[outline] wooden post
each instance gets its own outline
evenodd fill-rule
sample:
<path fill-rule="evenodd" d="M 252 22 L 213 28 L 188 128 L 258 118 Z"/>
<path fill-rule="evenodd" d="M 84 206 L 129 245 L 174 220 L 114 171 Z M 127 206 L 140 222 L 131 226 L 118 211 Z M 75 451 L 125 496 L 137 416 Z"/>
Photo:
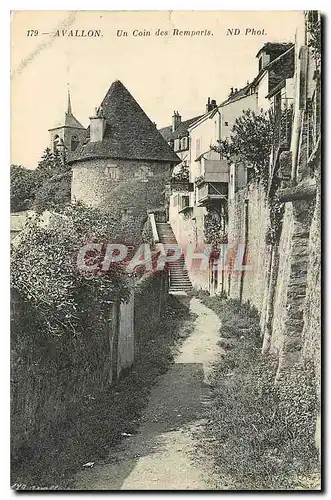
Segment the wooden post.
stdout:
<path fill-rule="evenodd" d="M 119 339 L 120 317 L 120 301 L 116 300 L 113 304 L 112 317 L 112 331 L 109 333 L 112 334 L 110 338 L 110 356 L 111 360 L 110 375 L 110 384 L 117 379 L 118 361 L 118 343 Z"/>
<path fill-rule="evenodd" d="M 274 307 L 275 295 L 277 284 L 277 278 L 279 271 L 279 249 L 278 242 L 272 247 L 271 264 L 271 272 L 268 290 L 267 304 L 265 325 L 263 339 L 262 354 L 267 354 L 270 349 L 272 334 L 272 329 L 274 314 Z"/>

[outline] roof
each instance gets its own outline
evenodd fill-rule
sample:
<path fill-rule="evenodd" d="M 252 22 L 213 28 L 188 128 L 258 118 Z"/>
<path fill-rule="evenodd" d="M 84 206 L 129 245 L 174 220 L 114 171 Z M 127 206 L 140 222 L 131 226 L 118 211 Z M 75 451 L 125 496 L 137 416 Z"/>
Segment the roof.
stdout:
<path fill-rule="evenodd" d="M 69 163 L 89 159 L 103 158 L 124 159 L 171 162 L 175 164 L 180 163 L 180 159 L 170 147 L 145 113 L 130 93 L 118 79 L 112 84 L 102 102 L 100 108 L 106 121 L 103 140 L 96 142 L 89 142 L 90 127 L 88 127 L 85 137 L 81 142 L 74 154 L 70 155 Z"/>
<path fill-rule="evenodd" d="M 172 132 L 172 125 L 159 129 L 159 131 L 163 138 L 168 142 L 177 138 L 181 138 L 187 136 L 188 134 L 188 129 L 192 124 L 203 116 L 204 115 L 198 115 L 200 116 L 193 117 L 185 121 L 181 122 L 175 130 L 176 131 Z"/>
<path fill-rule="evenodd" d="M 85 129 L 85 128 L 75 117 L 72 112 L 70 94 L 68 91 L 68 106 L 67 111 L 65 115 L 64 121 L 61 121 L 58 125 L 48 130 L 54 130 L 54 129 L 66 127 L 73 128 Z"/>
<path fill-rule="evenodd" d="M 253 81 L 232 94 L 217 107 L 221 107 L 232 102 L 234 102 L 250 94 L 261 77 L 267 72 L 276 67 L 278 63 L 280 67 L 278 69 L 280 75 L 273 75 L 273 81 L 269 83 L 269 87 L 272 88 L 279 83 L 279 79 L 283 79 L 291 77 L 291 73 L 294 68 L 288 68 L 286 64 L 283 61 L 285 56 L 291 58 L 290 53 L 294 47 L 294 43 L 274 43 L 268 42 L 261 48 L 256 57 L 260 54 L 260 52 L 266 48 L 266 52 L 271 51 L 277 57 L 273 58 L 264 68 L 263 67 Z M 272 90 L 268 89 L 268 98 Z"/>
<path fill-rule="evenodd" d="M 232 102 L 234 102 L 244 97 L 250 93 L 250 89 L 252 85 L 253 84 L 247 84 L 246 86 L 236 92 L 233 92 L 226 100 L 221 103 L 218 107 L 221 107 Z"/>
<path fill-rule="evenodd" d="M 210 150 L 206 151 L 199 156 L 197 157 L 195 161 L 199 161 L 203 158 L 206 160 L 219 161 L 221 158 L 221 156 L 219 152 L 215 151 L 215 149 L 208 149 Z"/>
<path fill-rule="evenodd" d="M 287 49 L 281 52 L 278 56 L 274 58 L 260 71 L 251 84 L 253 88 L 265 73 L 269 73 L 268 89 L 268 93 L 266 97 L 271 97 L 272 92 L 279 83 L 284 80 L 284 81 L 288 78 L 292 78 L 294 74 L 294 47 L 295 47 L 293 43 L 289 43 L 287 44 L 278 44 L 283 46 L 287 45 Z"/>
<path fill-rule="evenodd" d="M 293 44 L 294 43 L 286 42 L 281 42 L 283 43 L 277 42 L 268 42 L 263 45 L 263 46 L 258 52 L 255 57 L 259 57 L 260 53 L 264 51 L 269 54 L 275 55 L 275 57 L 288 50 Z"/>

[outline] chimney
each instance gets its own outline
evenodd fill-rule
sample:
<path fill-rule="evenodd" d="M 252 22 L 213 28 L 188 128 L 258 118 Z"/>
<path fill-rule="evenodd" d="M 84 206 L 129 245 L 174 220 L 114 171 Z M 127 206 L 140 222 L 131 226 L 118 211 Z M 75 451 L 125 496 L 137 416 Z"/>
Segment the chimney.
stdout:
<path fill-rule="evenodd" d="M 217 107 L 216 100 L 212 99 L 212 101 L 209 96 L 208 99 L 206 106 L 206 113 L 210 112 L 210 111 L 216 107 Z"/>
<path fill-rule="evenodd" d="M 234 92 L 234 88 L 232 87 L 230 88 L 230 92 L 229 96 L 231 96 Z"/>
<path fill-rule="evenodd" d="M 95 115 L 90 117 L 90 142 L 99 142 L 103 140 L 103 136 L 106 122 L 106 120 L 104 116 L 103 111 L 101 107 L 97 108 L 95 108 Z"/>
<path fill-rule="evenodd" d="M 173 132 L 177 129 L 181 122 L 181 116 L 180 116 L 178 111 L 174 111 L 174 113 L 172 117 L 172 132 Z"/>

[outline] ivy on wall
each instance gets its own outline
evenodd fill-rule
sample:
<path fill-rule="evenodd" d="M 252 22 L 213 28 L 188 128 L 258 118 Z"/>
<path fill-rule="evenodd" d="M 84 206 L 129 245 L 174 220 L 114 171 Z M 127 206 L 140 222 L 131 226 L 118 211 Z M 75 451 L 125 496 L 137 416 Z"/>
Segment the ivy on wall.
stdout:
<path fill-rule="evenodd" d="M 307 29 L 309 37 L 308 44 L 312 51 L 312 54 L 316 62 L 317 72 L 318 77 L 320 76 L 321 56 L 321 21 L 317 11 L 307 11 Z"/>

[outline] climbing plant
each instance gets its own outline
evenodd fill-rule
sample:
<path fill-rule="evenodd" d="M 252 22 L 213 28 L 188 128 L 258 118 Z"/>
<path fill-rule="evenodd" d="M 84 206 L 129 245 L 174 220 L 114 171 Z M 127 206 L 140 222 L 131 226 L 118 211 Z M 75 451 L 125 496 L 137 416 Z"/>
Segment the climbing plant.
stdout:
<path fill-rule="evenodd" d="M 317 11 L 307 11 L 307 31 L 309 36 L 308 45 L 312 49 L 312 54 L 316 62 L 317 72 L 318 76 L 320 75 L 321 55 L 321 22 Z"/>
<path fill-rule="evenodd" d="M 204 240 L 206 244 L 211 245 L 213 249 L 218 249 L 220 244 L 226 243 L 226 236 L 224 230 L 225 225 L 223 220 L 222 222 L 222 216 L 226 218 L 226 214 L 221 215 L 221 214 L 214 210 L 208 211 L 204 218 Z"/>
<path fill-rule="evenodd" d="M 189 170 L 187 166 L 183 164 L 182 164 L 179 171 L 173 175 L 171 181 L 175 183 L 176 182 L 189 182 Z"/>

